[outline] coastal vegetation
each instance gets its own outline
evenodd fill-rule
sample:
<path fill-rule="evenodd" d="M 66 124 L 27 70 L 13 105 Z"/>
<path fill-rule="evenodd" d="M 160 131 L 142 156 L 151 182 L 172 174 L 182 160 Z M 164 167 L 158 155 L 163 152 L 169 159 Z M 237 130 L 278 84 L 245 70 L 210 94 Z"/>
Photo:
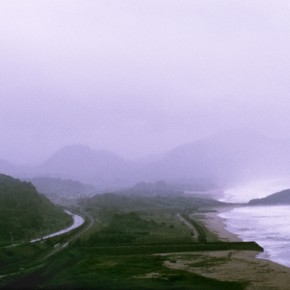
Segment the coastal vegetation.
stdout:
<path fill-rule="evenodd" d="M 192 231 L 180 218 L 179 214 L 190 221 L 190 212 L 206 211 L 212 206 L 217 206 L 221 204 L 215 201 L 179 195 L 166 198 L 158 195 L 149 197 L 111 194 L 104 194 L 80 200 L 78 210 L 94 219 L 94 226 L 88 231 L 57 254 L 50 258 L 39 260 L 40 267 L 34 267 L 33 270 L 24 271 L 15 277 L 2 280 L 2 287 L 14 288 L 71 289 L 212 289 L 244 289 L 248 283 L 241 281 L 216 280 L 193 272 L 169 268 L 166 263 L 175 263 L 173 258 L 168 258 L 167 254 L 182 253 L 205 253 L 209 251 L 247 250 L 263 251 L 256 243 L 242 243 L 221 242 L 218 238 L 210 242 L 206 239 L 196 241 Z M 42 243 L 42 251 L 47 252 L 52 251 L 59 244 L 59 240 L 50 240 Z M 208 231 L 199 221 L 197 230 L 199 234 L 207 235 Z M 36 260 L 33 265 L 38 265 Z"/>

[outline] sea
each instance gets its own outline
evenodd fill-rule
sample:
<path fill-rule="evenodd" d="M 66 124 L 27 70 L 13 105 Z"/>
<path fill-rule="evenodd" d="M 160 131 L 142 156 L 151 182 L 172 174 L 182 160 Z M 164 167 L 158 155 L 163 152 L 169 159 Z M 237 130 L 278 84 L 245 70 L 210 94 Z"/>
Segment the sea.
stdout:
<path fill-rule="evenodd" d="M 257 258 L 267 259 L 285 266 L 290 267 L 290 206 L 253 206 L 249 207 L 239 207 L 220 213 L 219 215 L 224 221 L 226 226 L 226 230 L 237 235 L 242 241 L 254 241 L 264 248 L 264 252 L 258 255 Z"/>
<path fill-rule="evenodd" d="M 219 215 L 224 221 L 226 229 L 239 237 L 242 241 L 254 241 L 264 248 L 264 252 L 258 255 L 258 258 L 267 259 L 285 266 L 290 267 L 290 206 L 282 205 L 278 206 L 244 206 L 236 207 L 220 213 Z M 290 181 L 288 177 L 287 179 L 277 179 L 258 181 L 253 182 L 242 186 L 238 186 L 227 191 L 225 193 L 223 201 L 232 202 L 246 202 L 254 198 L 260 198 L 284 189 L 290 189 Z"/>

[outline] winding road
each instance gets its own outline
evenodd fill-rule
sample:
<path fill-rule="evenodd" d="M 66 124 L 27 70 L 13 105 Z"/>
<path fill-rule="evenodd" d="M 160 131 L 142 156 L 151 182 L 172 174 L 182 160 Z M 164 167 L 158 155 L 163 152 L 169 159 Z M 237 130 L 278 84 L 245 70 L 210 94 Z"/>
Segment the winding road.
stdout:
<path fill-rule="evenodd" d="M 88 221 L 89 220 L 87 225 L 82 230 L 78 232 L 74 235 L 65 241 L 65 242 L 55 245 L 55 247 L 49 254 L 44 257 L 44 259 L 46 259 L 57 253 L 65 248 L 73 241 L 79 238 L 91 228 L 94 224 L 94 220 L 91 216 L 87 216 Z"/>
<path fill-rule="evenodd" d="M 73 217 L 73 225 L 67 228 L 51 234 L 38 238 L 34 239 L 30 241 L 32 243 L 44 240 L 67 233 L 79 227 L 85 222 L 84 218 L 78 215 L 75 215 L 70 212 L 71 211 L 65 210 L 65 212 Z"/>
<path fill-rule="evenodd" d="M 87 223 L 84 228 L 77 232 L 73 234 L 61 243 L 55 245 L 53 249 L 45 256 L 39 260 L 39 265 L 37 266 L 34 265 L 33 268 L 40 268 L 45 266 L 46 264 L 46 260 L 52 256 L 58 253 L 68 247 L 70 243 L 79 238 L 87 232 L 94 224 L 94 219 L 90 216 L 86 215 Z M 85 218 L 78 215 L 72 215 L 75 217 L 74 220 L 74 224 L 68 228 L 58 232 L 39 238 L 35 239 L 29 242 L 33 243 L 37 242 L 67 233 L 79 227 L 85 223 Z M 20 267 L 19 271 L 18 271 L 0 276 L 0 280 L 5 277 L 14 276 L 25 273 L 27 271 L 31 269 L 32 268 L 26 268 Z M 13 245 L 8 246 L 10 247 L 12 246 L 14 247 L 23 244 L 17 244 Z"/>

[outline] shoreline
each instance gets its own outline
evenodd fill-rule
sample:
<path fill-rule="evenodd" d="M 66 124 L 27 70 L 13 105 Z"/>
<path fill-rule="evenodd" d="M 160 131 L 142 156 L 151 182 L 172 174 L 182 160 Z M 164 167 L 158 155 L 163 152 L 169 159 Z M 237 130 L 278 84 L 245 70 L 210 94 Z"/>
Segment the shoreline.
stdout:
<path fill-rule="evenodd" d="M 232 250 L 228 251 L 210 251 L 169 254 L 167 255 L 168 259 L 164 262 L 164 266 L 173 269 L 186 271 L 206 277 L 223 281 L 232 281 L 244 283 L 246 285 L 245 289 L 249 290 L 266 289 L 271 289 L 288 290 L 290 282 L 290 269 L 286 267 L 267 260 L 259 259 L 255 258 L 257 252 L 253 251 L 239 251 Z"/>
<path fill-rule="evenodd" d="M 208 277 L 224 281 L 236 281 L 246 283 L 246 290 L 267 289 L 271 289 L 288 290 L 290 283 L 290 268 L 267 259 L 256 257 L 261 253 L 256 251 L 240 250 L 228 250 L 226 251 L 208 251 L 168 254 L 169 260 L 164 263 L 164 266 L 174 269 L 182 270 Z M 191 216 L 198 221 L 203 224 L 208 231 L 211 237 L 213 233 L 216 239 L 220 241 L 235 242 L 242 241 L 239 237 L 225 229 L 224 219 L 219 216 L 221 212 L 232 209 L 230 207 L 222 208 L 215 208 L 216 211 L 202 212 L 193 213 Z M 175 262 L 171 262 L 172 258 Z"/>
<path fill-rule="evenodd" d="M 211 211 L 199 213 L 194 213 L 192 216 L 199 220 L 209 231 L 210 233 L 214 233 L 216 236 L 218 241 L 233 242 L 246 242 L 236 234 L 228 230 L 227 231 L 226 219 L 219 215 L 220 214 L 231 210 L 235 208 L 239 208 L 241 206 L 230 206 L 227 207 L 214 208 L 214 211 Z M 265 250 L 256 254 L 255 258 L 261 260 L 265 260 L 286 267 L 290 269 L 290 266 L 284 263 L 280 263 L 276 260 L 271 258 L 270 254 Z M 258 243 L 256 238 L 251 240 L 245 240 L 247 241 L 251 241 L 256 243 L 263 248 L 264 247 Z"/>
<path fill-rule="evenodd" d="M 219 216 L 220 213 L 229 210 L 233 208 L 234 207 L 223 207 L 221 208 L 215 208 L 215 211 L 203 212 L 194 213 L 193 212 L 192 217 L 198 220 L 211 232 L 216 235 L 216 238 L 221 241 L 234 242 L 241 242 L 244 241 L 235 234 L 231 232 L 226 229 L 226 225 L 223 218 Z"/>

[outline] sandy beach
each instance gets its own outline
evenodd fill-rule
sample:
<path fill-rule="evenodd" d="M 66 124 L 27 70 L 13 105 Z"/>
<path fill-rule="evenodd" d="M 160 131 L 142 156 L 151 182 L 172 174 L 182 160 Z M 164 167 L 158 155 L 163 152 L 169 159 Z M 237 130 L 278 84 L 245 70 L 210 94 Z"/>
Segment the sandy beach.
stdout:
<path fill-rule="evenodd" d="M 225 241 L 229 241 L 233 242 L 237 241 L 237 242 L 242 240 L 239 238 L 234 234 L 226 230 L 225 227 L 226 226 L 223 220 L 219 215 L 220 211 L 221 212 L 232 209 L 230 207 L 226 208 L 218 208 L 214 211 L 212 211 L 204 213 L 193 213 L 192 215 L 193 219 L 196 219 L 201 221 L 205 226 L 207 228 L 217 236 L 219 240 Z"/>
<path fill-rule="evenodd" d="M 167 254 L 169 258 L 164 265 L 170 268 L 181 269 L 208 277 L 220 280 L 245 282 L 248 290 L 262 290 L 273 289 L 290 290 L 290 268 L 278 264 L 267 260 L 255 258 L 259 252 L 251 251 L 212 251 L 171 254 Z M 225 241 L 241 241 L 238 237 L 231 233 L 225 230 L 223 220 L 218 215 L 219 212 L 210 212 L 208 213 L 198 213 L 196 216 L 205 226 L 222 240 Z M 224 209 L 218 209 L 219 211 Z"/>

